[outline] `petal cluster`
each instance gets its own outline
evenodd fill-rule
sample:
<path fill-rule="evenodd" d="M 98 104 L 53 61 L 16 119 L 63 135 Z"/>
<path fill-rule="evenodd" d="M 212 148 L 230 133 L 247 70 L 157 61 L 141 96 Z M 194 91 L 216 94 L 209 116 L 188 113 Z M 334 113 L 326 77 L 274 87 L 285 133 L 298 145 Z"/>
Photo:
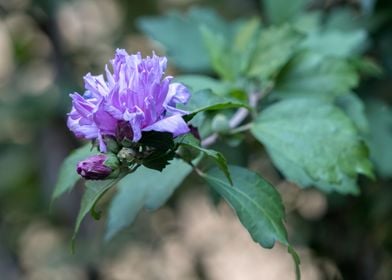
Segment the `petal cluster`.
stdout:
<path fill-rule="evenodd" d="M 89 73 L 84 78 L 86 92 L 82 95 L 75 93 L 70 95 L 72 99 L 72 108 L 68 116 L 67 126 L 78 137 L 88 139 L 97 139 L 102 152 L 107 151 L 103 136 L 108 135 L 116 137 L 118 131 L 124 131 L 124 125 L 129 127 L 131 141 L 136 142 L 140 140 L 143 131 L 151 131 L 170 132 L 174 137 L 189 132 L 189 128 L 182 117 L 186 112 L 175 107 L 180 103 L 185 104 L 191 96 L 188 90 L 183 84 L 172 82 L 172 77 L 168 76 L 164 77 L 167 61 L 166 57 L 159 57 L 153 53 L 152 57 L 142 58 L 140 53 L 129 55 L 124 49 L 117 49 L 115 56 L 111 61 L 112 71 L 106 65 L 105 75 L 94 76 Z"/>

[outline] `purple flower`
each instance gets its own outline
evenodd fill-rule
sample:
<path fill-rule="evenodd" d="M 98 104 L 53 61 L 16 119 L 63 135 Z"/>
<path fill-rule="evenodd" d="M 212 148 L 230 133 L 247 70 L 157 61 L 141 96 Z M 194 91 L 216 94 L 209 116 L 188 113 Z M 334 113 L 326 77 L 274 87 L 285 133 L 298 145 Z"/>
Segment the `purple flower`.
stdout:
<path fill-rule="evenodd" d="M 88 158 L 82 161 L 77 164 L 77 173 L 79 174 L 86 179 L 95 180 L 101 180 L 106 178 L 111 174 L 113 170 L 109 167 L 105 165 L 105 161 L 107 160 L 107 156 L 103 154 L 98 154 L 100 155 L 95 155 Z"/>
<path fill-rule="evenodd" d="M 114 59 L 111 61 L 113 72 L 106 65 L 106 80 L 103 75 L 95 76 L 88 74 L 84 78 L 86 92 L 83 96 L 77 93 L 71 94 L 73 108 L 68 115 L 68 127 L 78 137 L 88 139 L 97 139 L 100 146 L 100 151 L 106 152 L 106 146 L 103 139 L 105 135 L 117 136 L 118 132 L 129 137 L 132 142 L 140 141 L 143 131 L 151 131 L 170 132 L 174 137 L 189 132 L 188 126 L 182 117 L 186 112 L 175 107 L 179 103 L 185 104 L 191 96 L 188 89 L 180 83 L 171 83 L 172 77 L 163 77 L 167 62 L 167 58 L 157 56 L 153 53 L 153 57 L 142 58 L 141 54 L 129 55 L 125 50 L 117 49 Z"/>

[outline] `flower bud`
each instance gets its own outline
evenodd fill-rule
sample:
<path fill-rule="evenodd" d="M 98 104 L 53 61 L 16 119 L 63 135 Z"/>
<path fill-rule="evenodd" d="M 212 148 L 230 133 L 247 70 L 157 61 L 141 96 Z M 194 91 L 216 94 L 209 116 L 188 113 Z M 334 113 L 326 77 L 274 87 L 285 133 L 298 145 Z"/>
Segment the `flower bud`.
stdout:
<path fill-rule="evenodd" d="M 117 159 L 114 159 L 113 156 L 105 154 L 100 154 L 98 155 L 91 156 L 77 164 L 77 173 L 86 179 L 91 180 L 102 180 L 112 176 L 118 171 L 117 168 L 119 164 Z"/>

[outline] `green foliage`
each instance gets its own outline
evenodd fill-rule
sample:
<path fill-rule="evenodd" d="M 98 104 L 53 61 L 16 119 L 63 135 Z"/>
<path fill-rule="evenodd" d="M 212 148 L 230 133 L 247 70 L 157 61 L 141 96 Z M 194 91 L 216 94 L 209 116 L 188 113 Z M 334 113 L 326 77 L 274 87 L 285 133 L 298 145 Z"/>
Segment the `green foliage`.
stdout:
<path fill-rule="evenodd" d="M 284 0 L 262 0 L 262 3 L 267 15 L 268 20 L 270 24 L 280 24 L 292 21 L 297 17 L 302 16 L 301 12 L 303 12 L 308 0 L 292 0 L 288 1 Z"/>
<path fill-rule="evenodd" d="M 297 46 L 302 39 L 303 35 L 296 31 L 288 25 L 286 25 L 279 27 L 273 27 L 263 30 L 260 35 L 257 42 L 257 46 L 253 55 L 248 71 L 248 75 L 263 80 L 267 80 L 274 77 L 279 71 L 289 60 L 297 49 Z"/>
<path fill-rule="evenodd" d="M 218 165 L 219 169 L 223 172 L 230 183 L 232 183 L 232 179 L 229 171 L 228 168 L 227 162 L 225 158 L 220 152 L 210 149 L 208 149 L 200 147 L 200 141 L 199 141 L 194 137 L 190 134 L 184 136 L 177 140 L 177 144 L 178 143 L 182 146 L 190 147 L 191 148 L 201 152 L 208 157 L 214 160 L 217 165 Z"/>
<path fill-rule="evenodd" d="M 353 66 L 346 61 L 335 57 L 326 57 L 317 53 L 311 52 L 302 52 L 295 56 L 278 76 L 275 87 L 272 94 L 281 98 L 306 97 L 317 97 L 332 100 L 337 96 L 345 94 L 358 84 L 358 75 Z"/>
<path fill-rule="evenodd" d="M 195 115 L 201 112 L 208 111 L 213 111 L 234 108 L 244 107 L 248 108 L 248 105 L 240 101 L 235 99 L 222 96 L 215 94 L 210 90 L 202 90 L 197 92 L 193 93 L 192 97 L 188 104 L 184 108 L 190 112 L 190 113 L 183 117 L 188 121 L 191 120 Z"/>
<path fill-rule="evenodd" d="M 334 29 L 330 30 L 324 31 L 318 31 L 310 33 L 304 41 L 302 42 L 301 47 L 305 48 L 324 55 L 334 56 L 343 58 L 350 57 L 360 54 L 363 50 L 366 45 L 366 32 L 363 30 L 355 30 L 351 32 L 344 32 Z"/>
<path fill-rule="evenodd" d="M 109 213 L 106 236 L 106 239 L 110 239 L 121 230 L 132 224 L 138 213 L 144 208 L 154 210 L 162 206 L 172 194 L 176 188 L 180 186 L 185 177 L 189 175 L 192 170 L 191 166 L 183 161 L 178 159 L 174 159 L 170 163 L 161 173 L 151 169 L 141 167 L 134 173 L 128 175 L 118 183 L 118 190 L 112 201 L 109 209 Z"/>
<path fill-rule="evenodd" d="M 256 44 L 257 35 L 259 34 L 260 24 L 258 19 L 254 18 L 247 21 L 239 22 L 230 25 L 231 29 L 231 33 L 225 34 L 219 33 L 219 30 L 215 30 L 210 26 L 204 25 L 201 30 L 205 46 L 209 54 L 211 63 L 213 69 L 223 80 L 234 81 L 246 71 L 251 59 L 253 59 L 253 54 Z"/>
<path fill-rule="evenodd" d="M 259 141 L 265 145 L 273 161 L 280 171 L 290 180 L 305 188 L 313 185 L 325 191 L 334 191 L 355 194 L 359 192 L 356 182 L 357 173 L 373 177 L 371 164 L 368 159 L 368 152 L 366 146 L 360 138 L 354 124 L 348 119 L 344 113 L 334 106 L 319 99 L 301 98 L 283 100 L 269 107 L 262 112 L 252 128 L 252 133 Z"/>
<path fill-rule="evenodd" d="M 272 248 L 277 240 L 278 241 L 292 249 L 288 241 L 286 231 L 283 222 L 285 214 L 284 209 L 280 195 L 271 184 L 257 174 L 244 168 L 230 165 L 229 170 L 234 181 L 232 185 L 226 180 L 225 175 L 217 169 L 210 170 L 204 177 L 208 184 L 225 199 L 236 212 L 241 222 L 249 232 L 253 240 L 265 248 Z M 297 258 L 296 265 L 298 266 L 299 263 Z"/>
<path fill-rule="evenodd" d="M 58 177 L 52 196 L 52 201 L 60 196 L 66 192 L 71 190 L 77 181 L 81 178 L 79 174 L 77 174 L 76 169 L 77 163 L 82 160 L 88 157 L 98 153 L 95 149 L 92 148 L 91 144 L 87 144 L 72 152 L 64 161 L 61 166 Z"/>
<path fill-rule="evenodd" d="M 357 95 L 353 93 L 349 93 L 338 97 L 336 100 L 336 105 L 342 109 L 346 114 L 354 123 L 359 131 L 364 134 L 367 134 L 369 130 L 369 126 L 368 121 L 365 110 L 365 106 L 363 102 Z"/>
<path fill-rule="evenodd" d="M 174 143 L 172 134 L 165 132 L 148 131 L 142 133 L 142 137 L 139 142 L 143 146 L 154 149 L 148 156 L 144 157 L 141 163 L 143 166 L 160 171 L 161 171 L 167 166 L 169 161 L 173 158 L 175 154 L 174 149 Z"/>
<path fill-rule="evenodd" d="M 198 92 L 204 90 L 210 90 L 215 94 L 221 96 L 223 96 L 227 94 L 230 90 L 230 85 L 219 80 L 211 78 L 212 77 L 201 75 L 179 75 L 181 76 L 177 76 L 174 80 L 177 82 L 180 82 L 187 86 L 193 93 Z"/>
<path fill-rule="evenodd" d="M 392 147 L 391 149 L 392 141 L 392 108 L 386 104 L 380 101 L 374 101 L 368 102 L 367 115 L 369 119 L 370 129 L 369 142 L 371 153 L 372 160 L 374 161 L 377 172 L 383 177 L 388 178 L 392 178 Z"/>
<path fill-rule="evenodd" d="M 85 216 L 90 212 L 92 216 L 96 219 L 100 219 L 100 213 L 95 211 L 94 208 L 99 199 L 104 195 L 104 193 L 114 186 L 124 175 L 124 173 L 116 179 L 97 181 L 91 180 L 86 182 L 85 187 L 85 191 L 81 203 L 80 208 L 75 225 L 74 233 L 72 239 L 72 248 L 74 251 L 74 245 L 76 236 L 79 230 L 81 224 Z"/>
<path fill-rule="evenodd" d="M 156 17 L 143 17 L 138 20 L 138 25 L 141 30 L 162 44 L 167 49 L 168 53 L 173 59 L 175 63 L 179 68 L 189 71 L 206 71 L 210 70 L 210 62 L 208 56 L 205 55 L 206 51 L 199 29 L 203 25 L 209 26 L 221 33 L 228 33 L 227 28 L 224 21 L 213 11 L 209 9 L 195 8 L 190 10 L 185 17 L 176 12 L 172 12 L 164 16 Z"/>

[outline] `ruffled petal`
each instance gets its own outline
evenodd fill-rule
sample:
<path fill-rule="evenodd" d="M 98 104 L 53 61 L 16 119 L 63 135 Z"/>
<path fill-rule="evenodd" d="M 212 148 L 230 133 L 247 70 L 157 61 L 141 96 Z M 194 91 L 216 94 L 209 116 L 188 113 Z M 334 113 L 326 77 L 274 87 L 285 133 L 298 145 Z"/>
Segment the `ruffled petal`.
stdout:
<path fill-rule="evenodd" d="M 173 137 L 175 137 L 189 132 L 190 130 L 188 126 L 184 120 L 181 116 L 182 115 L 175 115 L 168 117 L 156 122 L 153 124 L 149 126 L 142 129 L 144 131 L 152 131 L 169 132 L 173 134 Z"/>

